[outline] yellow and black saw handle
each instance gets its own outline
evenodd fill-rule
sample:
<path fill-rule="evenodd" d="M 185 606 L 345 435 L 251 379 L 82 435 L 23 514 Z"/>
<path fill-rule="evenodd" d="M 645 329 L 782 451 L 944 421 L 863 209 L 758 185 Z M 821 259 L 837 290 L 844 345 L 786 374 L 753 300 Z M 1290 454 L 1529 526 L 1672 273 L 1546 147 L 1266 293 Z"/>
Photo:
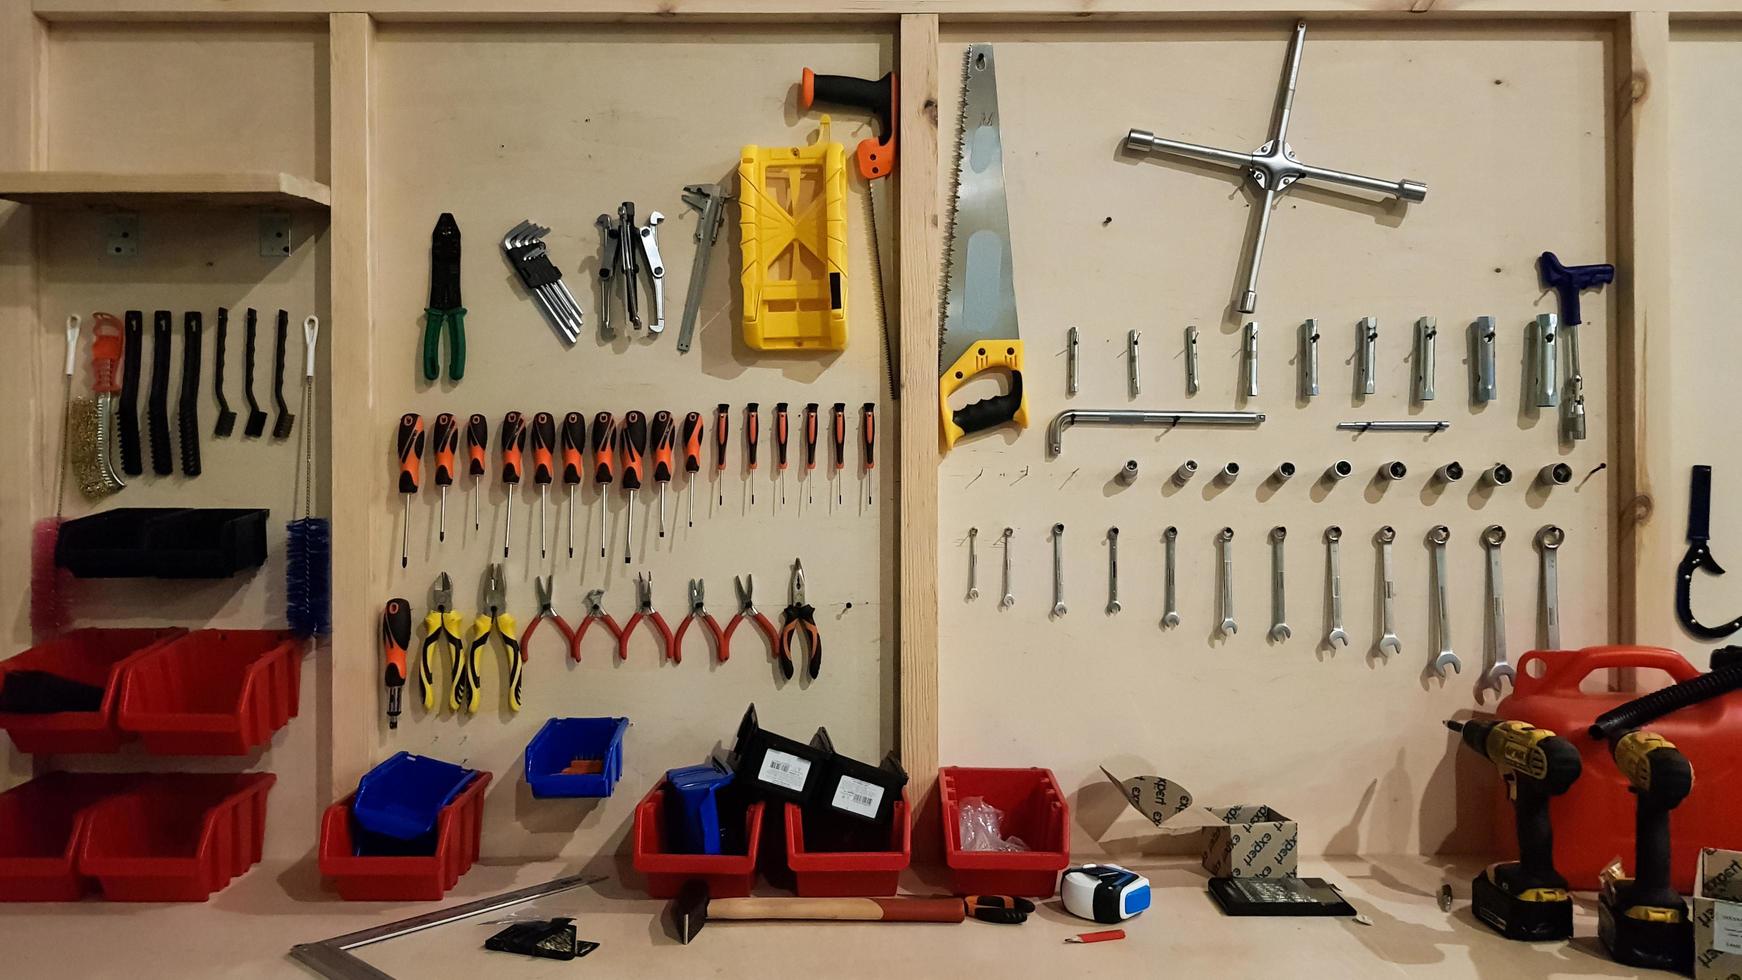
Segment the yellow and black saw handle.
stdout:
<path fill-rule="evenodd" d="M 1011 423 L 1022 429 L 1028 427 L 1028 408 L 1023 381 L 1023 343 L 1019 340 L 989 340 L 974 345 L 962 354 L 940 377 L 940 417 L 943 447 L 946 452 L 959 440 L 967 435 Z M 951 409 L 949 402 L 951 394 L 974 377 L 991 370 L 1008 371 L 1009 387 L 1005 393 L 983 399 L 958 409 Z"/>

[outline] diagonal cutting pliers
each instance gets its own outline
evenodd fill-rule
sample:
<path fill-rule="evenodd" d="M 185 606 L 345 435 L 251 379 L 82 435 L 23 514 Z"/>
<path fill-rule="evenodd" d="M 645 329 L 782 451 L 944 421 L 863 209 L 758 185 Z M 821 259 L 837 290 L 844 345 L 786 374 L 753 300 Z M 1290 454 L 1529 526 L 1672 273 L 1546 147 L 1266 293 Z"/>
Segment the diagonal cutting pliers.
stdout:
<path fill-rule="evenodd" d="M 473 637 L 469 651 L 470 667 L 474 672 L 481 652 L 493 634 L 497 637 L 504 649 L 507 661 L 506 685 L 510 710 L 517 713 L 522 707 L 522 686 L 525 655 L 517 635 L 516 619 L 504 610 L 506 605 L 504 564 L 498 562 L 489 564 L 486 570 L 484 584 L 484 610 L 479 613 L 473 624 Z M 475 713 L 478 699 L 474 696 L 468 710 Z"/>
<path fill-rule="evenodd" d="M 463 627 L 463 617 L 452 605 L 451 582 L 447 573 L 441 572 L 432 583 L 430 595 L 431 609 L 423 621 L 426 635 L 421 648 L 419 675 L 425 711 L 433 711 L 437 707 L 436 677 L 438 653 L 445 648 L 454 674 L 454 681 L 448 699 L 449 709 L 458 710 L 472 687 L 463 658 L 463 645 L 460 634 Z"/>
<path fill-rule="evenodd" d="M 453 215 L 445 212 L 438 218 L 431 235 L 429 303 L 425 311 L 425 327 L 422 356 L 423 375 L 427 381 L 436 381 L 440 374 L 440 343 L 442 335 L 446 333 L 449 345 L 448 378 L 458 382 L 464 375 L 466 360 L 466 344 L 464 322 L 466 311 L 461 302 L 461 234 Z"/>
<path fill-rule="evenodd" d="M 722 631 L 716 619 L 705 610 L 705 585 L 702 579 L 690 580 L 689 587 L 690 610 L 680 625 L 671 646 L 671 653 L 673 661 L 681 664 L 681 654 L 683 638 L 692 622 L 699 620 L 714 639 L 714 645 L 720 659 L 724 659 L 725 644 Z"/>
<path fill-rule="evenodd" d="M 571 653 L 576 662 L 580 661 L 580 644 L 590 626 L 596 621 L 602 623 L 615 640 L 620 640 L 624 632 L 621 627 L 610 614 L 602 608 L 602 599 L 604 592 L 601 588 L 588 591 L 583 600 L 587 607 L 587 611 L 576 631 Z"/>
<path fill-rule="evenodd" d="M 768 641 L 771 653 L 777 656 L 781 654 L 779 635 L 772 622 L 756 608 L 753 596 L 754 581 L 752 574 L 742 577 L 734 576 L 734 586 L 739 602 L 739 610 L 729 621 L 719 646 L 718 658 L 723 664 L 728 658 L 731 637 L 742 621 L 750 620 Z M 783 671 L 786 676 L 791 677 L 791 669 L 789 664 Z"/>
<path fill-rule="evenodd" d="M 541 622 L 550 620 L 562 635 L 568 647 L 568 652 L 572 660 L 578 662 L 580 658 L 578 647 L 579 634 L 552 607 L 552 594 L 554 587 L 554 575 L 543 577 L 535 576 L 534 584 L 539 606 L 538 610 L 521 639 L 522 649 L 529 659 L 531 640 Z"/>
<path fill-rule="evenodd" d="M 800 637 L 804 638 L 809 649 L 808 672 L 812 679 L 816 679 L 820 671 L 823 648 L 822 639 L 815 618 L 815 608 L 806 602 L 805 578 L 801 560 L 795 560 L 791 583 L 790 603 L 783 611 L 782 628 L 779 643 L 782 672 L 787 679 L 792 677 L 795 648 Z"/>
<path fill-rule="evenodd" d="M 673 633 L 661 614 L 653 608 L 651 573 L 644 573 L 636 577 L 637 605 L 636 612 L 620 632 L 618 640 L 620 660 L 627 660 L 629 642 L 633 632 L 638 624 L 646 618 L 661 637 L 665 658 L 672 658 Z"/>

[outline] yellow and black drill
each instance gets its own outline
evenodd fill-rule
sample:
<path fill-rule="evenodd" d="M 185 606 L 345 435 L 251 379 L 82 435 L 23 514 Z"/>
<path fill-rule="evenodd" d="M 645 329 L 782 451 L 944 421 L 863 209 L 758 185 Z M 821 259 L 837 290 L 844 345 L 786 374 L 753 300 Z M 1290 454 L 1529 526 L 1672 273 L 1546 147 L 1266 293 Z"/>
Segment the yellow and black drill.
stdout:
<path fill-rule="evenodd" d="M 1691 972 L 1693 948 L 1692 926 L 1687 903 L 1670 884 L 1670 813 L 1690 794 L 1694 781 L 1690 762 L 1671 742 L 1654 733 L 1634 730 L 1612 741 L 1611 752 L 1636 799 L 1635 878 L 1606 877 L 1599 899 L 1599 937 L 1616 962 L 1647 968 Z"/>
<path fill-rule="evenodd" d="M 1446 721 L 1447 727 L 1462 734 L 1463 743 L 1492 762 L 1507 782 L 1514 807 L 1520 860 L 1492 865 L 1476 876 L 1471 884 L 1474 915 L 1506 938 L 1531 942 L 1564 939 L 1572 936 L 1572 905 L 1565 878 L 1554 868 L 1552 827 L 1549 816 L 1549 799 L 1567 791 L 1582 773 L 1579 751 L 1571 742 L 1550 732 L 1516 721 L 1490 719 L 1465 722 Z"/>

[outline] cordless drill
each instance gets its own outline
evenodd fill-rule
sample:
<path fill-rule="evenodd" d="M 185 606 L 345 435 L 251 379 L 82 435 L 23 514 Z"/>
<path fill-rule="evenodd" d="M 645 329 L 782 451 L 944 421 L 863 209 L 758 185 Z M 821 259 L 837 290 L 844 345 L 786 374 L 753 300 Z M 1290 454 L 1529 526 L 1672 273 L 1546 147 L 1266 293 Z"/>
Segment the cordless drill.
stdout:
<path fill-rule="evenodd" d="M 1472 882 L 1473 910 L 1477 917 L 1506 938 L 1530 942 L 1564 939 L 1572 937 L 1572 904 L 1565 879 L 1553 865 L 1553 837 L 1549 814 L 1549 799 L 1567 791 L 1582 773 L 1578 749 L 1566 739 L 1519 721 L 1490 719 L 1465 722 L 1446 721 L 1447 728 L 1461 733 L 1464 744 L 1493 763 L 1507 782 L 1515 813 L 1520 860 L 1487 866 Z"/>
<path fill-rule="evenodd" d="M 1687 904 L 1669 883 L 1670 865 L 1669 814 L 1688 796 L 1694 783 L 1690 761 L 1671 743 L 1655 733 L 1633 730 L 1612 741 L 1611 752 L 1636 799 L 1636 830 L 1634 879 L 1606 875 L 1599 897 L 1599 938 L 1617 962 L 1640 967 L 1691 972 L 1693 948 L 1692 925 Z"/>

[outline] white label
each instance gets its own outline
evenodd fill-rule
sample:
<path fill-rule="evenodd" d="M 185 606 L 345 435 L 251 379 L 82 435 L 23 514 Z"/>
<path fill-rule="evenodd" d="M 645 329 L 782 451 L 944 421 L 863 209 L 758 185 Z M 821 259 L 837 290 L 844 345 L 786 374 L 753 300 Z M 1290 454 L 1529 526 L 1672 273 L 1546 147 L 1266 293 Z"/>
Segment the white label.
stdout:
<path fill-rule="evenodd" d="M 811 766 L 811 762 L 770 748 L 765 754 L 758 776 L 760 781 L 779 786 L 794 792 L 803 791 Z"/>
<path fill-rule="evenodd" d="M 1742 955 L 1742 905 L 1727 903 L 1715 903 L 1714 908 L 1714 918 L 1712 948 L 1728 953 Z"/>
<path fill-rule="evenodd" d="M 843 775 L 839 781 L 832 802 L 835 808 L 860 815 L 868 819 L 874 819 L 879 809 L 885 789 L 872 783 Z"/>

